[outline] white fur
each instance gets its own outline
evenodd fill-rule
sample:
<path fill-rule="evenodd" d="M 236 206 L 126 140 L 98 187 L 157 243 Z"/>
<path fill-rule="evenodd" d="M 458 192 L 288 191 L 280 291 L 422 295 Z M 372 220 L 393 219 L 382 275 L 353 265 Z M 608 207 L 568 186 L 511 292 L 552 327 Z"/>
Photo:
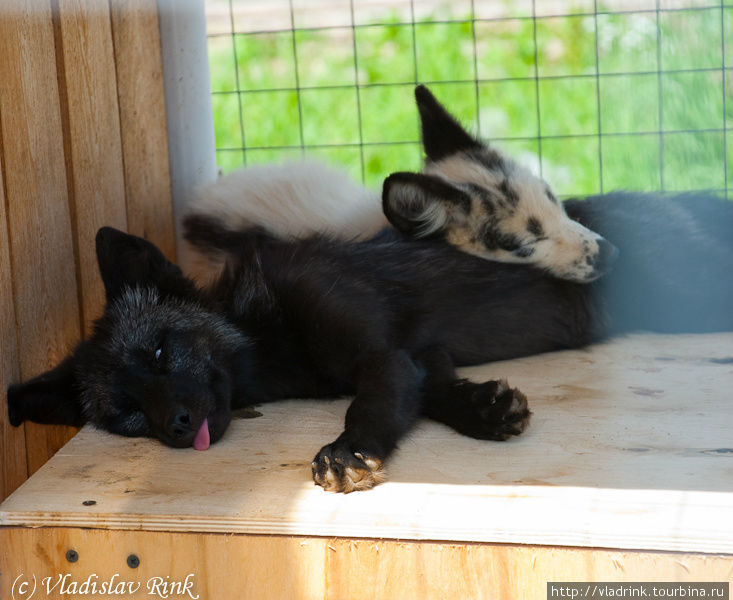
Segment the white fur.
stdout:
<path fill-rule="evenodd" d="M 447 223 L 443 217 L 431 229 L 445 229 L 445 240 L 465 252 L 499 262 L 534 264 L 561 278 L 579 282 L 587 282 L 599 276 L 592 263 L 599 253 L 601 236 L 568 217 L 562 204 L 551 201 L 547 195 L 548 183 L 507 156 L 502 155 L 502 169 L 492 170 L 469 155 L 459 152 L 439 161 L 428 163 L 424 172 L 437 176 L 472 196 L 471 210 L 467 216 Z M 533 249 L 532 255 L 521 257 L 500 248 L 487 248 L 481 239 L 481 230 L 488 220 L 493 220 L 493 226 L 502 233 L 511 235 Z M 518 198 L 516 206 L 497 205 L 490 217 L 467 183 L 491 190 L 496 198 L 504 196 L 499 185 L 503 182 L 511 186 Z M 536 219 L 542 225 L 543 235 L 538 241 L 526 230 L 529 217 Z"/>
<path fill-rule="evenodd" d="M 317 161 L 306 160 L 299 162 L 253 166 L 236 171 L 195 192 L 187 210 L 187 214 L 200 214 L 219 219 L 224 226 L 235 231 L 260 226 L 279 238 L 295 239 L 318 233 L 345 240 L 368 239 L 389 224 L 383 214 L 379 194 L 356 183 L 342 171 Z M 505 210 L 496 209 L 492 216 L 496 228 L 530 244 L 534 251 L 531 256 L 521 257 L 501 249 L 488 249 L 481 240 L 481 230 L 489 218 L 481 202 L 473 198 L 470 214 L 451 217 L 440 200 L 424 203 L 424 199 L 411 198 L 409 188 L 402 191 L 409 212 L 422 211 L 415 218 L 424 223 L 423 235 L 444 229 L 446 241 L 466 252 L 501 262 L 527 263 L 542 267 L 559 277 L 576 281 L 588 281 L 595 276 L 591 261 L 599 252 L 598 235 L 568 218 L 561 204 L 554 203 L 547 197 L 547 183 L 505 156 L 503 171 L 494 171 L 461 152 L 437 162 L 427 164 L 425 172 L 439 177 L 460 189 L 472 183 L 492 190 L 495 195 L 501 195 L 500 183 L 505 180 L 513 187 L 518 197 L 517 205 Z M 203 256 L 189 246 L 185 246 L 178 260 L 188 275 L 203 282 L 220 272 L 224 257 Z M 526 229 L 529 216 L 541 222 L 544 233 L 541 241 L 534 241 Z M 470 188 L 465 188 L 466 194 L 474 195 Z"/>
<path fill-rule="evenodd" d="M 220 177 L 218 181 L 196 191 L 188 212 L 201 213 L 222 218 L 229 228 L 236 230 L 259 225 L 278 237 L 300 238 L 313 233 L 327 233 L 343 239 L 365 239 L 372 236 L 388 223 L 382 214 L 379 194 L 352 181 L 343 171 L 313 160 L 298 162 L 251 166 Z"/>
<path fill-rule="evenodd" d="M 308 159 L 296 162 L 250 166 L 220 177 L 215 183 L 195 190 L 187 207 L 186 214 L 202 214 L 219 218 L 230 230 L 239 230 L 254 226 L 262 227 L 279 238 L 301 238 L 311 234 L 322 233 L 344 240 L 367 239 L 388 225 L 382 212 L 379 194 L 353 181 L 345 172 L 318 161 Z M 179 258 L 184 271 L 198 280 L 206 280 L 219 271 L 222 262 L 209 257 L 203 257 L 187 244 Z"/>

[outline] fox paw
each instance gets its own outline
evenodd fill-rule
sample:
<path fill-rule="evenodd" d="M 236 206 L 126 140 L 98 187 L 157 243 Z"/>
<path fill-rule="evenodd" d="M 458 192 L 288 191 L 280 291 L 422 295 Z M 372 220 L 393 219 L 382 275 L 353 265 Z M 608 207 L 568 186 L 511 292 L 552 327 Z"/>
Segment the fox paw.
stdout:
<path fill-rule="evenodd" d="M 476 438 L 503 441 L 513 436 L 521 434 L 528 426 L 531 414 L 529 410 L 526 396 L 516 388 L 510 388 L 506 380 L 491 381 L 478 385 L 471 395 L 469 401 L 475 411 L 476 420 L 473 424 L 471 435 Z"/>
<path fill-rule="evenodd" d="M 322 448 L 311 464 L 314 482 L 322 487 L 327 491 L 348 493 L 354 491 L 368 490 L 386 480 L 386 475 L 383 465 L 383 461 L 360 452 L 351 452 L 344 444 L 336 442 Z"/>

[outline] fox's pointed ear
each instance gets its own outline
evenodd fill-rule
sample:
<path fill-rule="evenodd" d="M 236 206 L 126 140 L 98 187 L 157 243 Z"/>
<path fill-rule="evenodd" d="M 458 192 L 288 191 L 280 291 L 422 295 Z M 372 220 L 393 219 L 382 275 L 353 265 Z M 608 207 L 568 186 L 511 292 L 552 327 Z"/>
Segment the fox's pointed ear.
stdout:
<path fill-rule="evenodd" d="M 26 420 L 43 424 L 69 425 L 79 427 L 86 421 L 82 409 L 74 369 L 74 357 L 72 356 L 60 363 L 57 367 L 38 376 L 25 383 L 10 386 L 7 393 L 9 422 L 14 426 L 18 426 Z"/>
<path fill-rule="evenodd" d="M 415 88 L 415 97 L 421 120 L 422 138 L 425 153 L 430 160 L 437 161 L 458 151 L 484 147 L 483 145 L 467 132 L 463 128 L 454 117 L 450 115 L 425 86 L 420 85 Z"/>
<path fill-rule="evenodd" d="M 96 234 L 96 250 L 100 274 L 103 281 L 108 302 L 119 295 L 125 287 L 153 286 L 168 294 L 185 295 L 193 286 L 183 275 L 179 267 L 167 260 L 160 250 L 152 243 L 142 238 L 128 234 L 110 227 L 102 227 Z"/>
<path fill-rule="evenodd" d="M 471 203 L 469 195 L 436 176 L 405 172 L 398 172 L 390 175 L 385 181 L 383 187 L 383 212 L 392 225 L 401 232 L 412 237 L 426 237 L 437 234 L 443 230 L 448 223 L 465 217 L 470 213 Z"/>

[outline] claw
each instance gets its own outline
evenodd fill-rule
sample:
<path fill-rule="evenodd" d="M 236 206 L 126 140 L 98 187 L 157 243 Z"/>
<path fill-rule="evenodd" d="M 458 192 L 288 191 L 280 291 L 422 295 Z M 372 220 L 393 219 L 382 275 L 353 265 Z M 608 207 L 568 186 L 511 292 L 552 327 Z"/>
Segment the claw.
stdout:
<path fill-rule="evenodd" d="M 316 457 L 312 464 L 313 478 L 315 483 L 327 491 L 349 493 L 354 491 L 370 489 L 386 479 L 382 461 L 359 452 L 355 452 L 342 448 L 325 447 Z"/>

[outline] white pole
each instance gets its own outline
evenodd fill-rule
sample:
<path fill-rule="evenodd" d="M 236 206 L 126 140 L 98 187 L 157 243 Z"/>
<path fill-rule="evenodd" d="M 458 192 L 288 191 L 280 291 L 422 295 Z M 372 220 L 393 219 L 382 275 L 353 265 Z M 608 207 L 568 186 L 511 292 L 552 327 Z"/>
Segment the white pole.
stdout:
<path fill-rule="evenodd" d="M 181 251 L 180 220 L 188 195 L 193 188 L 214 181 L 217 176 L 216 156 L 207 49 L 205 13 L 203 0 L 158 0 L 167 125 L 173 208 L 176 224 L 179 255 Z"/>

